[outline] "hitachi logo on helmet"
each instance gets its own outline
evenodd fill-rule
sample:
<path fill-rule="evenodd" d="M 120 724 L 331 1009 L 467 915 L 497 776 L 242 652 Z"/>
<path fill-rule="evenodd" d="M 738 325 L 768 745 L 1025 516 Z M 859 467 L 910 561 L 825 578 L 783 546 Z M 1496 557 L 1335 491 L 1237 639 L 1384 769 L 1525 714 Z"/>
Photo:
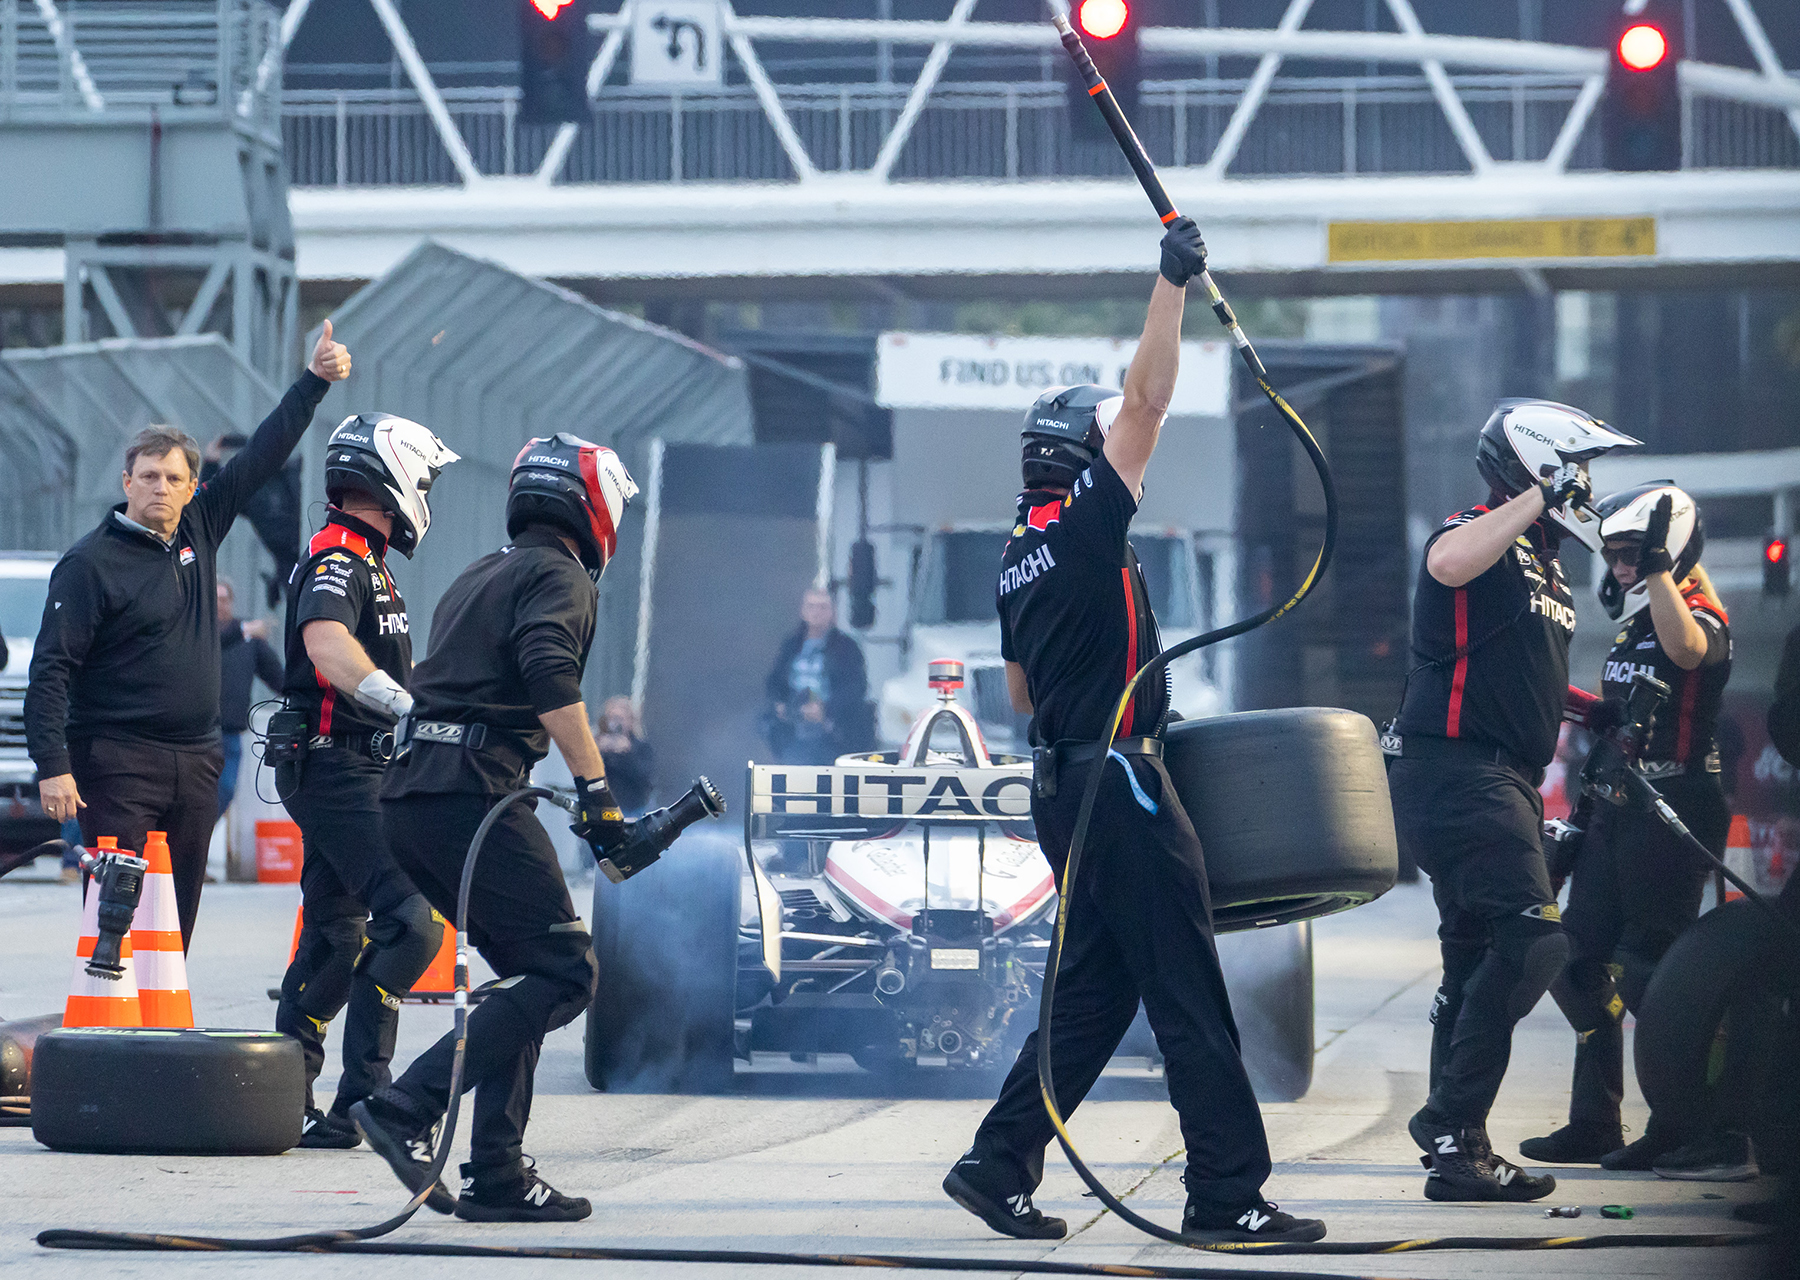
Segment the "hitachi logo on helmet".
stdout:
<path fill-rule="evenodd" d="M 1038 418 L 1035 425 L 1056 428 L 1066 429 L 1069 424 L 1059 420 Z"/>
<path fill-rule="evenodd" d="M 537 463 L 552 465 L 560 468 L 569 466 L 568 459 L 545 455 L 530 455 L 519 465 L 527 465 Z"/>

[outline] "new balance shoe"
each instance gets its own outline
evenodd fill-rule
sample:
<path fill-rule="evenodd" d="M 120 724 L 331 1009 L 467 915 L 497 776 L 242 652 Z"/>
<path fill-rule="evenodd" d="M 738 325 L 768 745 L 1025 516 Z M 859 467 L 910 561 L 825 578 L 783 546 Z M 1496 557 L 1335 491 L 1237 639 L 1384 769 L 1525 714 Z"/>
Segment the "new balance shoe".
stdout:
<path fill-rule="evenodd" d="M 461 1165 L 462 1189 L 455 1206 L 455 1215 L 463 1220 L 483 1222 L 572 1222 L 587 1218 L 592 1212 L 591 1203 L 585 1198 L 567 1196 L 555 1190 L 537 1174 L 534 1159 L 525 1155 L 518 1164 L 486 1168 L 468 1164 Z"/>
<path fill-rule="evenodd" d="M 1455 1155 L 1464 1151 L 1462 1128 L 1436 1112 L 1427 1104 L 1408 1120 L 1408 1133 L 1428 1157 Z"/>
<path fill-rule="evenodd" d="M 1556 1184 L 1552 1175 L 1534 1175 L 1499 1156 L 1493 1149 L 1485 1127 L 1464 1129 L 1465 1144 L 1471 1156 L 1503 1186 L 1527 1199 L 1535 1199 L 1554 1191 Z"/>
<path fill-rule="evenodd" d="M 1657 1159 L 1652 1166 L 1657 1177 L 1674 1180 L 1714 1182 L 1738 1182 L 1752 1180 L 1760 1176 L 1752 1142 L 1747 1135 L 1729 1130 L 1717 1130 Z"/>
<path fill-rule="evenodd" d="M 944 1179 L 942 1187 L 951 1199 L 1001 1234 L 1024 1239 L 1062 1239 L 1066 1234 L 1066 1223 L 1062 1219 L 1046 1216 L 1033 1205 L 1030 1187 L 1011 1184 L 1008 1178 L 993 1166 L 995 1162 L 984 1161 L 971 1152 L 958 1161 Z"/>
<path fill-rule="evenodd" d="M 1521 1142 L 1519 1148 L 1522 1156 L 1537 1162 L 1558 1165 L 1583 1164 L 1599 1164 L 1606 1155 L 1625 1146 L 1622 1132 L 1618 1126 L 1604 1128 L 1569 1124 L 1546 1136 L 1529 1138 Z"/>
<path fill-rule="evenodd" d="M 359 1146 L 362 1140 L 354 1125 L 346 1118 L 308 1107 L 303 1114 L 302 1134 L 298 1144 L 300 1148 L 347 1150 Z"/>
<path fill-rule="evenodd" d="M 1321 1220 L 1298 1218 L 1281 1210 L 1278 1205 L 1259 1198 L 1244 1208 L 1222 1210 L 1190 1200 L 1185 1208 L 1181 1229 L 1181 1235 L 1197 1242 L 1213 1244 L 1274 1242 L 1293 1243 L 1310 1243 L 1324 1238 L 1328 1230 Z"/>
<path fill-rule="evenodd" d="M 1427 1199 L 1443 1202 L 1528 1202 L 1543 1198 L 1555 1190 L 1556 1179 L 1548 1175 L 1531 1175 L 1489 1153 L 1485 1158 L 1463 1149 L 1434 1156 L 1420 1156 L 1426 1171 L 1424 1193 Z"/>
<path fill-rule="evenodd" d="M 385 1160 L 402 1184 L 415 1195 L 429 1184 L 431 1189 L 423 1204 L 436 1212 L 447 1215 L 456 1211 L 457 1203 L 442 1182 L 431 1179 L 432 1145 L 436 1131 L 436 1124 L 421 1126 L 418 1121 L 398 1108 L 371 1097 L 350 1107 L 350 1118 L 373 1150 Z"/>

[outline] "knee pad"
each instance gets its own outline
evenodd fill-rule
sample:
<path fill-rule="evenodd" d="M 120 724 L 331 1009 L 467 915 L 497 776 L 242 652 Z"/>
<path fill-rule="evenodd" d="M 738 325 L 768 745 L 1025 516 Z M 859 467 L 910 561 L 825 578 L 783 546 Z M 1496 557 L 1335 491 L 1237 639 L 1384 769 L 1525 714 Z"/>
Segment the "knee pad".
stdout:
<path fill-rule="evenodd" d="M 577 920 L 526 942 L 510 944 L 511 959 L 520 972 L 496 985 L 496 995 L 504 995 L 533 1026 L 541 1024 L 546 1032 L 564 1026 L 588 1008 L 599 978 L 590 936 Z"/>
<path fill-rule="evenodd" d="M 1501 918 L 1493 924 L 1493 953 L 1512 972 L 1513 986 L 1508 996 L 1508 1015 L 1516 1021 L 1529 1013 L 1564 968 L 1568 960 L 1570 944 L 1558 921 L 1538 915 L 1520 914 Z"/>
<path fill-rule="evenodd" d="M 430 965 L 440 949 L 444 932 L 444 924 L 421 894 L 414 893 L 385 910 L 371 921 L 368 931 L 371 944 L 358 963 L 357 972 L 371 978 L 387 991 L 401 993 L 410 990 Z"/>
<path fill-rule="evenodd" d="M 551 1009 L 548 1027 L 553 1030 L 569 1023 L 586 1010 L 593 998 L 598 983 L 598 966 L 593 953 L 591 935 L 584 931 L 557 936 L 569 940 L 561 945 L 570 950 L 562 979 L 565 989 L 563 996 Z"/>
<path fill-rule="evenodd" d="M 308 976 L 304 986 L 295 999 L 296 1006 L 309 1017 L 327 1022 L 340 1011 L 348 998 L 352 978 L 365 938 L 362 921 L 355 917 L 336 917 L 316 923 L 312 932 L 323 944 L 325 955 Z"/>

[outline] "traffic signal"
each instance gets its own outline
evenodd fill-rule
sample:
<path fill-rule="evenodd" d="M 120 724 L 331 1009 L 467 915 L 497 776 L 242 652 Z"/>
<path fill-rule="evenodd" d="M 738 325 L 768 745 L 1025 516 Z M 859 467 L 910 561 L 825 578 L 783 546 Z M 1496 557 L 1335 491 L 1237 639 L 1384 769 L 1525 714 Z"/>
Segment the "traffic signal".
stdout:
<path fill-rule="evenodd" d="M 1681 112 L 1677 68 L 1679 60 L 1673 24 L 1653 19 L 1646 13 L 1624 19 L 1616 26 L 1602 108 L 1602 147 L 1604 168 L 1616 171 L 1672 171 L 1681 168 Z"/>
<path fill-rule="evenodd" d="M 1129 0 L 1078 0 L 1074 7 L 1075 26 L 1097 69 L 1107 82 L 1127 119 L 1135 120 L 1139 97 L 1139 45 L 1137 24 Z M 1081 78 L 1071 72 L 1067 82 L 1072 136 L 1080 142 L 1112 143 L 1112 133 Z"/>
<path fill-rule="evenodd" d="M 1785 597 L 1789 594 L 1791 583 L 1791 563 L 1790 548 L 1787 539 L 1779 535 L 1773 535 L 1766 539 L 1763 551 L 1763 596 L 1768 597 Z"/>
<path fill-rule="evenodd" d="M 587 24 L 588 0 L 516 0 L 521 38 L 520 69 L 521 119 L 530 123 L 581 123 L 590 117 L 585 80 L 594 54 Z"/>

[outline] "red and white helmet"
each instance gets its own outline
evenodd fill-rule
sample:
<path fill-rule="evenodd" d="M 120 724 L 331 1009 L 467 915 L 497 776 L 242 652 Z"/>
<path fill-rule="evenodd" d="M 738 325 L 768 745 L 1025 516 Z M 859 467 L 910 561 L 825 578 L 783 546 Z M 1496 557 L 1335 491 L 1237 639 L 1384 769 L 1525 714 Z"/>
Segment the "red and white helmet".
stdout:
<path fill-rule="evenodd" d="M 513 537 L 532 522 L 550 523 L 569 534 L 579 545 L 582 562 L 597 581 L 617 547 L 617 531 L 630 501 L 640 491 L 614 450 L 563 432 L 548 438 L 533 438 L 521 449 L 512 467 L 507 508 L 507 533 Z"/>

